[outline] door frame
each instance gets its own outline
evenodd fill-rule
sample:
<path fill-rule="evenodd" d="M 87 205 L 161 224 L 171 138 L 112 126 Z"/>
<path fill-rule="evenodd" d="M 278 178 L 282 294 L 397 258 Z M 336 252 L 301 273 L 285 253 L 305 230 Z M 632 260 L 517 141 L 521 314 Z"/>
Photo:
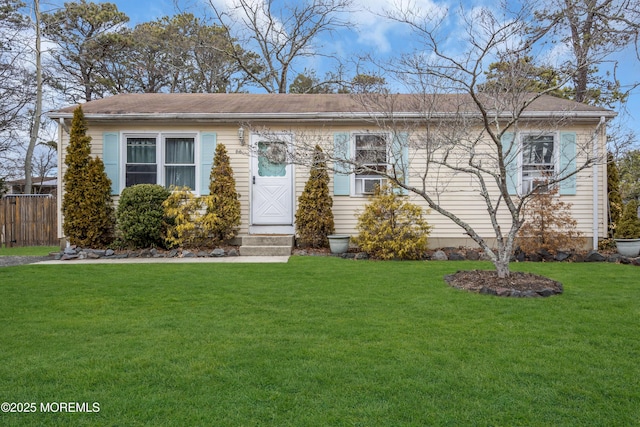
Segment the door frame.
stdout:
<path fill-rule="evenodd" d="M 249 174 L 248 178 L 249 182 L 249 234 L 294 234 L 295 230 L 294 224 L 296 203 L 295 196 L 295 164 L 291 163 L 287 165 L 289 176 L 290 204 L 291 208 L 290 215 L 286 224 L 256 224 L 255 219 L 254 204 L 254 189 L 253 178 L 258 175 L 256 158 L 258 154 L 257 145 L 260 141 L 265 139 L 286 142 L 288 150 L 291 150 L 293 145 L 293 133 L 277 133 L 269 134 L 268 137 L 259 133 L 250 133 L 249 138 Z"/>

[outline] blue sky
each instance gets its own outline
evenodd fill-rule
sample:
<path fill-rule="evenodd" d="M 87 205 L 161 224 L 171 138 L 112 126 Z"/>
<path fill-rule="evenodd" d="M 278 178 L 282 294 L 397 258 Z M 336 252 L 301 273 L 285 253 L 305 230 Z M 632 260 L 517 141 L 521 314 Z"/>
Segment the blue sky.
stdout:
<path fill-rule="evenodd" d="M 357 11 L 349 15 L 349 20 L 355 24 L 353 29 L 342 31 L 324 40 L 322 49 L 328 49 L 347 58 L 366 52 L 372 52 L 380 59 L 388 59 L 408 49 L 411 45 L 411 36 L 405 27 L 390 22 L 376 15 L 396 2 L 388 0 L 354 0 Z M 131 25 L 141 22 L 150 21 L 168 15 L 173 15 L 177 12 L 173 0 L 111 0 L 118 8 L 129 16 Z M 623 86 L 630 87 L 634 81 L 640 80 L 640 64 L 633 49 L 629 47 L 627 51 L 619 53 L 613 58 L 619 61 L 617 74 Z M 620 115 L 624 123 L 635 131 L 640 140 L 640 88 L 636 88 L 630 95 L 627 107 L 629 113 Z M 198 15 L 210 9 L 207 0 L 179 0 L 180 8 Z M 437 0 L 413 0 L 415 4 L 423 10 L 441 7 L 447 3 Z M 318 75 L 322 75 L 323 60 L 318 58 L 317 63 L 311 62 L 304 64 L 301 68 L 307 67 L 319 70 Z M 492 5 L 486 0 L 472 2 L 473 7 L 483 4 Z M 221 6 L 233 0 L 212 0 Z M 451 0 L 452 7 L 456 7 L 459 2 Z M 303 69 L 295 69 L 296 73 L 304 71 Z M 54 0 L 58 4 L 63 2 Z"/>

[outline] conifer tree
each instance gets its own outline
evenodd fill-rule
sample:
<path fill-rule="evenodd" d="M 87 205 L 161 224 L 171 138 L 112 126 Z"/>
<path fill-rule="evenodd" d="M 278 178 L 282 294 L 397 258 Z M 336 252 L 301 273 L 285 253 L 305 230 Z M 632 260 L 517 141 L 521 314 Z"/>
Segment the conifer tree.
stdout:
<path fill-rule="evenodd" d="M 620 190 L 620 179 L 618 167 L 611 153 L 608 153 L 607 160 L 608 160 L 607 165 L 608 203 L 609 225 L 608 229 L 609 233 L 609 237 L 613 237 L 616 225 L 621 217 L 623 205 Z"/>
<path fill-rule="evenodd" d="M 112 198 L 110 194 L 111 182 L 106 175 L 103 162 L 99 159 L 92 159 L 90 155 L 90 147 L 91 137 L 87 136 L 87 123 L 80 105 L 74 112 L 70 133 L 70 138 L 65 159 L 66 170 L 63 177 L 64 187 L 64 195 L 62 203 L 63 225 L 63 230 L 70 244 L 93 247 L 103 247 L 111 241 L 114 227 Z"/>
<path fill-rule="evenodd" d="M 210 175 L 209 196 L 205 197 L 206 212 L 202 219 L 202 226 L 205 232 L 217 243 L 232 239 L 237 236 L 237 228 L 240 224 L 241 217 L 240 208 L 239 195 L 236 191 L 235 179 L 226 148 L 223 144 L 217 144 L 212 169 Z"/>
<path fill-rule="evenodd" d="M 334 220 L 332 210 L 333 201 L 330 195 L 328 186 L 329 182 L 329 177 L 326 168 L 326 162 L 324 154 L 321 148 L 316 145 L 313 156 L 313 161 L 310 172 L 310 176 L 298 201 L 298 208 L 296 214 L 296 229 L 302 246 L 307 246 L 316 248 L 329 246 L 327 236 L 334 233 Z"/>

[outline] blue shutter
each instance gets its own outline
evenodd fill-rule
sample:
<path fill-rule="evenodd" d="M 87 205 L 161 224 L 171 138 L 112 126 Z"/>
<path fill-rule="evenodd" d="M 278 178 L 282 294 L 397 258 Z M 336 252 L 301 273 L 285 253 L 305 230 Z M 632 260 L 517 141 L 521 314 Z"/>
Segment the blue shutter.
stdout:
<path fill-rule="evenodd" d="M 391 150 L 392 148 L 392 166 L 399 179 L 398 180 L 406 185 L 409 183 L 409 178 L 408 174 L 409 170 L 408 159 L 408 133 L 404 132 L 394 134 Z M 407 195 L 407 190 L 403 188 L 396 188 L 395 190 L 398 194 Z"/>
<path fill-rule="evenodd" d="M 515 134 L 511 132 L 507 133 L 504 133 L 501 138 L 503 157 L 506 170 L 506 181 L 508 194 L 513 195 L 517 195 L 518 193 L 519 172 L 518 165 L 518 154 L 519 150 L 513 146 L 515 139 Z"/>
<path fill-rule="evenodd" d="M 349 164 L 335 160 L 335 171 L 333 179 L 334 195 L 350 195 L 350 185 Z M 350 133 L 334 133 L 334 157 L 336 160 L 341 159 L 350 160 Z"/>
<path fill-rule="evenodd" d="M 560 177 L 564 177 L 576 171 L 576 139 L 577 137 L 575 132 L 561 132 L 560 135 Z M 560 182 L 560 195 L 576 195 L 576 174 Z"/>
<path fill-rule="evenodd" d="M 111 194 L 119 194 L 119 133 L 103 133 L 103 161 L 105 169 L 105 172 L 111 181 Z"/>
<path fill-rule="evenodd" d="M 201 133 L 200 150 L 200 195 L 209 195 L 209 191 L 210 175 L 214 158 L 217 138 L 216 133 Z"/>

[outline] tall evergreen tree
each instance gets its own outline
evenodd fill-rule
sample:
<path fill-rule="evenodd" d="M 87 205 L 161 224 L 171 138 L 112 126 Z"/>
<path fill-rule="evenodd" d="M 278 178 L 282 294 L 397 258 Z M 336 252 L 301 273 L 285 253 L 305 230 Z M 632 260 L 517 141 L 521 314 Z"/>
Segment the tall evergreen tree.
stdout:
<path fill-rule="evenodd" d="M 110 195 L 111 183 L 104 170 L 104 165 L 100 159 L 92 159 L 90 155 L 90 147 L 91 137 L 87 135 L 87 123 L 80 105 L 74 112 L 70 133 L 70 138 L 65 159 L 66 170 L 63 177 L 64 187 L 64 194 L 62 203 L 63 225 L 63 230 L 70 243 L 76 245 L 94 247 L 103 247 L 111 241 L 114 228 L 112 199 Z"/>
<path fill-rule="evenodd" d="M 313 161 L 310 172 L 310 176 L 298 201 L 298 208 L 296 214 L 296 226 L 301 245 L 315 248 L 328 246 L 328 241 L 327 236 L 334 232 L 334 220 L 332 210 L 333 201 L 330 195 L 328 186 L 329 182 L 329 178 L 326 167 L 326 162 L 324 154 L 321 148 L 316 145 L 313 155 Z"/>
<path fill-rule="evenodd" d="M 609 237 L 613 237 L 616 225 L 622 214 L 623 205 L 620 190 L 620 180 L 618 167 L 612 154 L 608 152 L 607 161 L 607 181 L 608 203 L 608 217 L 609 215 L 608 227 Z"/>
<path fill-rule="evenodd" d="M 239 194 L 237 193 L 233 171 L 230 164 L 230 160 L 224 144 L 217 144 L 212 168 L 210 176 L 209 196 L 205 198 L 206 212 L 202 220 L 203 227 L 209 234 L 215 243 L 226 241 L 236 237 L 237 233 L 237 228 L 241 223 Z"/>

